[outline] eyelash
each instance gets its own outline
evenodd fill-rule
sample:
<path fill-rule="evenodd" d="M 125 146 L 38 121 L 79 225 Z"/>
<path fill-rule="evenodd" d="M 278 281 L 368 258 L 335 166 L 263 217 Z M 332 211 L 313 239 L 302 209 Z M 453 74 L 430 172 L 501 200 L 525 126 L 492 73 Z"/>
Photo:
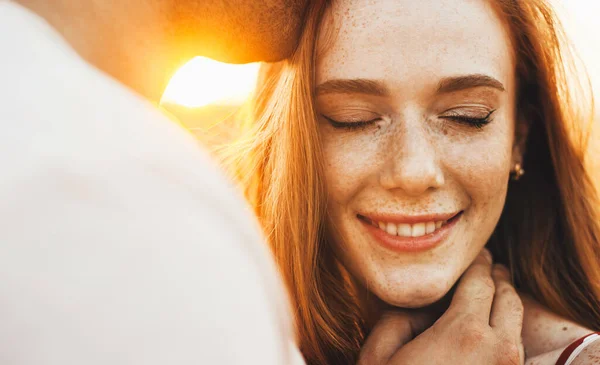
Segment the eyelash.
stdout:
<path fill-rule="evenodd" d="M 440 117 L 441 119 L 450 120 L 469 125 L 478 129 L 481 129 L 492 121 L 492 115 L 496 110 L 494 109 L 488 113 L 485 117 L 481 118 L 475 118 L 458 115 L 448 116 L 444 116 Z"/>
<path fill-rule="evenodd" d="M 445 116 L 439 117 L 442 119 L 455 121 L 461 123 L 466 124 L 475 128 L 481 129 L 492 121 L 492 115 L 496 110 L 494 109 L 488 113 L 485 117 L 481 118 L 477 118 L 462 116 L 461 115 Z M 372 120 L 365 121 L 347 122 L 340 122 L 326 116 L 322 115 L 333 127 L 337 129 L 354 130 L 364 129 L 365 128 L 382 119 L 380 118 L 376 118 Z"/>
<path fill-rule="evenodd" d="M 382 119 L 381 118 L 377 118 L 370 120 L 366 121 L 346 122 L 340 122 L 330 118 L 324 115 L 322 115 L 333 127 L 337 129 L 354 130 L 364 129 L 365 128 Z"/>

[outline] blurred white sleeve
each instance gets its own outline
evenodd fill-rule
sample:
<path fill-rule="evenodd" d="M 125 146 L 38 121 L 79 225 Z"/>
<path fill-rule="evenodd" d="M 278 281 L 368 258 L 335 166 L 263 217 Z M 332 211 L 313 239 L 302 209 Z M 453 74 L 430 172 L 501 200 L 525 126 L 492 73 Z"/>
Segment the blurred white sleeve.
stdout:
<path fill-rule="evenodd" d="M 262 244 L 255 235 L 243 231 L 247 223 L 227 211 L 241 208 L 217 186 L 201 195 L 191 193 L 190 187 L 167 178 L 168 170 L 118 161 L 96 162 L 84 167 L 49 161 L 27 175 L 3 184 L 0 193 L 0 287 L 0 363 L 6 364 L 285 364 L 290 333 L 281 297 L 284 293 L 265 277 L 276 272 L 261 266 L 260 251 L 250 246 Z"/>

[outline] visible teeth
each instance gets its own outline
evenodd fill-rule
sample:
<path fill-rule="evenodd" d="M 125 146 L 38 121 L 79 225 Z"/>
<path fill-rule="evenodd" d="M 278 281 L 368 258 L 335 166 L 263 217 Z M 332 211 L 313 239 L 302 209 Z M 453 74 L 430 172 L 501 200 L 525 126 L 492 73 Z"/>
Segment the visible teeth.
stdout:
<path fill-rule="evenodd" d="M 426 225 L 426 234 L 429 234 L 434 232 L 436 228 L 435 223 L 436 222 L 428 222 Z"/>
<path fill-rule="evenodd" d="M 388 223 L 387 226 L 386 232 L 391 235 L 396 235 L 397 233 L 397 225 L 393 223 Z"/>
<path fill-rule="evenodd" d="M 417 223 L 412 226 L 412 237 L 419 237 L 424 235 L 425 233 L 425 223 Z"/>
<path fill-rule="evenodd" d="M 412 235 L 412 228 L 410 224 L 398 224 L 398 229 L 397 234 L 398 236 L 407 237 L 411 237 Z"/>
<path fill-rule="evenodd" d="M 372 221 L 371 224 L 376 227 L 378 227 L 389 234 L 394 236 L 409 237 L 419 237 L 430 234 L 443 227 L 445 221 L 429 222 L 417 223 L 412 225 L 404 223 L 397 224 L 393 223 L 379 222 Z"/>

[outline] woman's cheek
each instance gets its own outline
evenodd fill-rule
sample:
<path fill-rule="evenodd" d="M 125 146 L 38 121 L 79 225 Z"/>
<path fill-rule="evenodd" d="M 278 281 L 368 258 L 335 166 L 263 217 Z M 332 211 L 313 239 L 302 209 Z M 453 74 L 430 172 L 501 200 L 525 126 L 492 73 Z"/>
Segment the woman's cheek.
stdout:
<path fill-rule="evenodd" d="M 471 204 L 469 217 L 470 223 L 482 228 L 478 232 L 483 235 L 490 235 L 497 222 L 503 209 L 507 191 L 511 166 L 512 137 L 506 133 L 491 134 L 490 138 L 473 139 L 470 143 L 457 143 L 445 145 L 443 151 L 446 157 L 444 162 L 446 173 L 452 182 L 458 186 L 470 198 Z"/>
<path fill-rule="evenodd" d="M 369 138 L 366 136 L 352 135 L 355 132 L 340 132 L 340 134 L 345 133 L 350 135 L 337 135 L 334 131 L 333 135 L 326 135 L 323 140 L 324 162 L 326 181 L 330 197 L 339 203 L 346 202 L 360 190 L 371 179 L 375 176 L 381 163 L 385 163 L 383 157 L 378 155 L 378 143 L 377 138 Z"/>
<path fill-rule="evenodd" d="M 471 130 L 460 133 L 449 133 L 435 142 L 441 147 L 438 151 L 442 154 L 438 157 L 449 174 L 467 186 L 472 186 L 478 190 L 494 190 L 494 186 L 501 186 L 507 184 L 511 163 L 514 134 L 513 122 L 504 116 L 500 116 L 489 125 L 485 126 L 480 130 Z"/>

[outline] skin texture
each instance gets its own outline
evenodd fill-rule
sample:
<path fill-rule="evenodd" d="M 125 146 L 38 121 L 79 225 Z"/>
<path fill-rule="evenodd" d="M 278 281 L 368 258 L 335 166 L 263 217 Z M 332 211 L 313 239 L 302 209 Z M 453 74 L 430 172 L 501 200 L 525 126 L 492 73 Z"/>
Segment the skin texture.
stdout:
<path fill-rule="evenodd" d="M 503 364 L 554 365 L 562 352 L 570 343 L 594 331 L 556 315 L 526 295 L 519 295 L 511 285 L 509 271 L 501 265 L 492 265 L 485 249 L 470 266 L 460 280 L 449 308 L 440 316 L 436 309 L 429 308 L 410 310 L 394 310 L 385 312 L 369 336 L 361 351 L 359 364 L 411 365 L 416 364 L 447 364 L 449 359 L 460 359 L 460 364 Z M 572 365 L 586 365 L 597 364 L 600 360 L 600 341 L 587 346 L 574 361 Z M 436 350 L 431 353 L 432 343 Z"/>
<path fill-rule="evenodd" d="M 324 51 L 318 59 L 317 86 L 335 79 L 367 79 L 376 81 L 388 90 L 384 96 L 367 95 L 360 92 L 319 92 L 317 104 L 319 114 L 341 122 L 377 120 L 359 130 L 336 129 L 321 117 L 320 128 L 324 149 L 331 230 L 344 263 L 363 286 L 384 302 L 397 307 L 414 308 L 432 304 L 446 295 L 485 245 L 500 217 L 508 187 L 510 169 L 521 157 L 515 150 L 515 97 L 514 66 L 508 34 L 494 11 L 486 2 L 462 0 L 392 1 L 347 0 L 338 2 L 324 22 L 326 29 L 320 43 Z M 461 211 L 463 215 L 442 244 L 428 251 L 415 253 L 395 252 L 379 245 L 356 216 L 376 213 L 414 215 L 437 213 L 457 213 Z M 490 87 L 475 87 L 447 93 L 437 93 L 438 86 L 444 78 L 483 74 L 503 84 L 504 92 Z M 453 114 L 481 118 L 493 111 L 490 123 L 480 129 L 466 123 L 444 118 Z"/>
<path fill-rule="evenodd" d="M 257 1 L 235 0 L 76 0 L 15 0 L 47 20 L 83 58 L 93 65 L 154 102 L 158 102 L 169 79 L 178 68 L 194 56 L 207 56 L 224 62 L 239 63 L 280 60 L 290 56 L 296 46 L 301 30 L 307 0 L 267 0 Z"/>
<path fill-rule="evenodd" d="M 423 364 L 447 364 L 451 361 L 462 364 L 487 364 L 491 365 L 512 364 L 523 364 L 524 354 L 521 338 L 523 308 L 518 295 L 510 283 L 510 276 L 507 269 L 497 265 L 493 268 L 491 255 L 485 249 L 475 260 L 462 277 L 448 310 L 432 324 L 431 311 L 426 310 L 396 311 L 385 313 L 370 334 L 361 352 L 359 365 L 366 364 L 410 365 Z M 412 339 L 415 334 L 419 335 Z"/>
<path fill-rule="evenodd" d="M 521 295 L 524 308 L 524 319 L 522 335 L 524 345 L 528 356 L 526 365 L 554 365 L 556 361 L 564 349 L 574 341 L 584 336 L 589 334 L 593 331 L 569 320 L 560 317 L 535 301 L 528 296 Z M 595 342 L 584 349 L 584 351 L 574 360 L 573 365 L 577 365 L 598 364 L 600 360 L 600 342 Z"/>

